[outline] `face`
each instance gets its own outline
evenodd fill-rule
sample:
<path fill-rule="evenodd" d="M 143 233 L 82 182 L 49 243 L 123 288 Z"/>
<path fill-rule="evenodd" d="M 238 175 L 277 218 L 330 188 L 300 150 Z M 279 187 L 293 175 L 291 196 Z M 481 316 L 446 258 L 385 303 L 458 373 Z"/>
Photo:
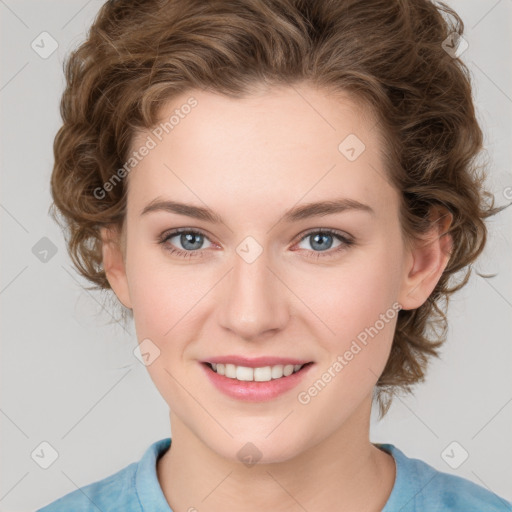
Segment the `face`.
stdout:
<path fill-rule="evenodd" d="M 152 361 L 146 369 L 171 410 L 171 428 L 178 424 L 212 451 L 232 461 L 239 459 L 239 450 L 249 442 L 258 448 L 262 462 L 284 461 L 297 456 L 338 432 L 366 429 L 372 392 L 389 356 L 399 308 L 418 308 L 430 293 L 444 265 L 437 252 L 406 251 L 399 223 L 399 194 L 386 180 L 376 122 L 363 114 L 349 96 L 334 99 L 332 95 L 304 85 L 292 88 L 272 88 L 239 100 L 195 90 L 173 99 L 160 113 L 167 121 L 177 108 L 182 114 L 171 132 L 148 130 L 134 140 L 133 151 L 152 140 L 156 143 L 130 173 L 127 202 L 125 259 L 107 245 L 103 250 L 109 283 L 125 306 L 132 309 L 139 343 L 145 341 Z M 223 360 L 230 356 L 252 359 L 265 357 L 311 363 L 290 377 L 250 383 L 216 375 L 203 363 Z M 189 215 L 194 209 L 156 206 L 166 200 L 212 211 L 211 216 Z M 304 209 L 305 205 L 330 201 L 345 207 Z M 193 108 L 180 109 L 192 96 L 197 103 Z M 269 364 L 257 362 L 248 366 L 265 367 Z"/>

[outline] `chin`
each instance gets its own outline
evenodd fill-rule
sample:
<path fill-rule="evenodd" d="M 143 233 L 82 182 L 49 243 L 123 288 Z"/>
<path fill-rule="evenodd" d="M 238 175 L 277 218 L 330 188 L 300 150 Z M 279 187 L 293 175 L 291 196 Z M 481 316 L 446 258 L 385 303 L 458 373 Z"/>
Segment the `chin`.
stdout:
<path fill-rule="evenodd" d="M 290 440 L 289 436 L 285 436 L 288 442 L 284 442 L 278 435 L 272 440 L 273 433 L 269 438 L 265 439 L 265 435 L 248 435 L 244 436 L 238 436 L 225 443 L 215 443 L 210 445 L 210 448 L 218 454 L 231 462 L 238 463 L 250 467 L 256 465 L 280 463 L 285 462 L 299 455 L 303 450 L 304 445 L 295 440 Z"/>

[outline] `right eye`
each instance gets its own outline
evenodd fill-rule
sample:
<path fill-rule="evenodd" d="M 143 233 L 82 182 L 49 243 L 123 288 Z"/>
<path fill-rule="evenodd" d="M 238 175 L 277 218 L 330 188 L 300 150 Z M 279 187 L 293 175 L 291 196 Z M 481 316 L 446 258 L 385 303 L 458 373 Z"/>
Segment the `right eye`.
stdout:
<path fill-rule="evenodd" d="M 169 232 L 165 232 L 159 239 L 159 243 L 163 245 L 166 250 L 175 255 L 180 257 L 189 258 L 202 257 L 204 252 L 200 250 L 203 244 L 203 240 L 207 238 L 205 234 L 196 230 L 180 228 Z M 176 237 L 179 244 L 181 244 L 184 249 L 177 248 L 169 241 Z"/>

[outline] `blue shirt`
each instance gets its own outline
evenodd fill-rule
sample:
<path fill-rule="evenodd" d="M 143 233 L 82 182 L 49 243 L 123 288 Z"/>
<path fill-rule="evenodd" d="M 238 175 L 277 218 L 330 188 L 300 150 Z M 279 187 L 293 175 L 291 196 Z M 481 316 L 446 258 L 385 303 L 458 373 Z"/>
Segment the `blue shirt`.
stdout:
<path fill-rule="evenodd" d="M 392 444 L 374 444 L 392 455 L 396 463 L 396 477 L 392 491 L 382 511 L 383 512 L 512 512 L 512 503 L 507 501 L 482 487 L 464 478 L 438 471 L 419 459 L 409 458 Z M 156 466 L 158 458 L 170 447 L 171 439 L 165 438 L 154 443 L 148 448 L 139 462 L 134 462 L 107 478 L 87 485 L 68 494 L 35 512 L 107 512 L 112 511 L 135 512 L 173 512 L 165 498 L 157 477 Z"/>

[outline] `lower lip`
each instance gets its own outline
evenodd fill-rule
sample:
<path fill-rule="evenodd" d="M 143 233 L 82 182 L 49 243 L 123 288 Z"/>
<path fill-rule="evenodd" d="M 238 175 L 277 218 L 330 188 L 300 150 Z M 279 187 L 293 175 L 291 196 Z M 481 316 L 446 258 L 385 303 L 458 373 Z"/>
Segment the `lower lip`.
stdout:
<path fill-rule="evenodd" d="M 251 402 L 263 402 L 271 400 L 279 396 L 292 389 L 299 384 L 314 365 L 313 363 L 309 363 L 302 368 L 298 372 L 294 373 L 289 376 L 264 382 L 248 381 L 241 381 L 220 375 L 215 372 L 205 363 L 200 364 L 212 384 L 219 390 L 228 396 L 239 400 Z"/>

